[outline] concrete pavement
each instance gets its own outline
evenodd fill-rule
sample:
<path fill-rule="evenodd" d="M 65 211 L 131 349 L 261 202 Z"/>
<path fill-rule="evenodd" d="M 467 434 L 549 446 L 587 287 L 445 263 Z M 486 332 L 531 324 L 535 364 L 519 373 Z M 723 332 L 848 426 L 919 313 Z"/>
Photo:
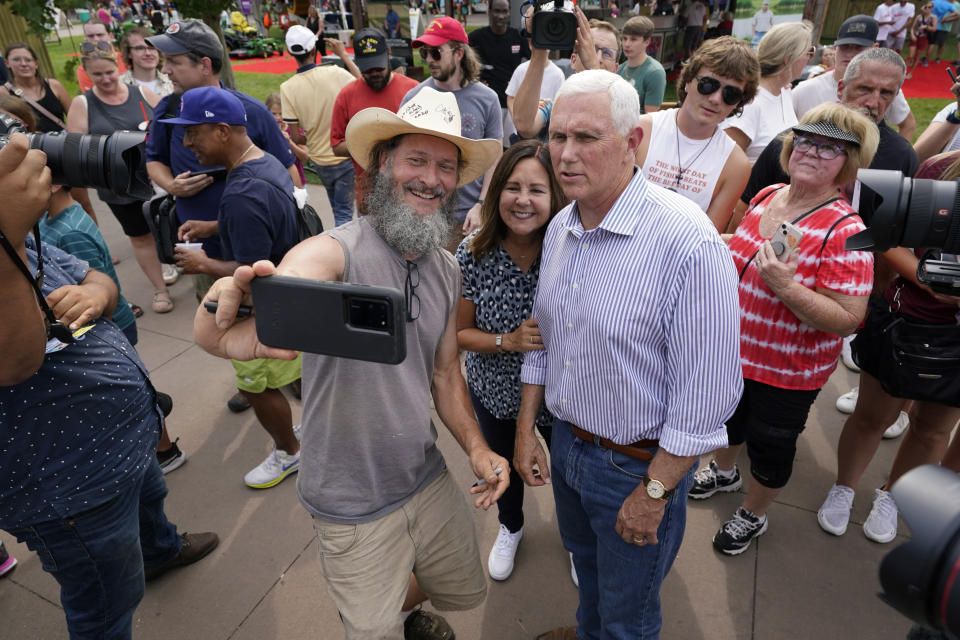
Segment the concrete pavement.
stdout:
<path fill-rule="evenodd" d="M 206 354 L 192 342 L 192 322 L 195 306 L 190 278 L 184 277 L 171 288 L 177 308 L 167 315 L 150 312 L 151 288 L 135 262 L 130 245 L 107 208 L 97 202 L 100 222 L 114 255 L 123 259 L 117 268 L 126 297 L 147 310 L 138 323 L 140 341 L 137 347 L 158 388 L 172 395 L 176 404 L 167 426 L 188 457 L 188 463 L 168 476 L 167 514 L 183 531 L 218 531 L 222 544 L 206 559 L 151 582 L 134 618 L 134 638 L 141 639 L 249 640 L 270 638 L 338 640 L 344 635 L 320 573 L 310 518 L 297 500 L 294 479 L 262 492 L 246 488 L 241 477 L 270 451 L 269 439 L 251 412 L 231 414 L 224 405 L 234 390 L 231 364 Z M 883 441 L 857 492 L 851 527 L 841 539 L 822 532 L 816 523 L 816 511 L 834 479 L 837 440 L 845 417 L 834 409 L 835 398 L 856 383 L 856 376 L 840 367 L 820 394 L 799 444 L 794 477 L 770 512 L 770 529 L 743 554 L 730 559 L 714 552 L 710 542 L 717 527 L 733 513 L 742 496 L 723 493 L 707 501 L 690 503 L 684 546 L 662 590 L 665 640 L 904 638 L 910 622 L 878 600 L 877 568 L 881 557 L 905 536 L 890 545 L 878 545 L 863 537 L 860 526 L 869 512 L 874 487 L 881 486 L 900 441 Z M 528 490 L 525 530 L 513 575 L 506 582 L 490 584 L 488 598 L 480 609 L 446 615 L 460 640 L 525 639 L 557 626 L 574 624 L 577 596 L 555 525 L 552 496 L 548 488 Z M 38 557 L 1 531 L 0 537 L 21 564 L 0 583 L 0 637 L 4 640 L 45 640 L 67 637 L 56 582 L 42 571 Z M 443 428 L 439 442 L 453 474 L 465 491 L 472 481 L 463 453 Z M 499 526 L 494 512 L 476 511 L 475 521 L 484 563 Z M 323 188 L 310 185 L 311 201 L 330 226 L 332 218 Z M 299 418 L 300 404 L 290 399 Z"/>

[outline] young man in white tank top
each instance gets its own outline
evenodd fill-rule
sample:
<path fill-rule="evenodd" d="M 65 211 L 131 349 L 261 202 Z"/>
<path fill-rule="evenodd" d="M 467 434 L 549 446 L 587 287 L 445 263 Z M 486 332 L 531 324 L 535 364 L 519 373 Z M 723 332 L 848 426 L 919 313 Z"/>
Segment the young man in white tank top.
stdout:
<path fill-rule="evenodd" d="M 640 116 L 643 139 L 636 155 L 637 163 L 648 181 L 680 193 L 701 207 L 720 232 L 724 229 L 749 176 L 750 166 L 745 154 L 718 126 L 720 122 L 752 100 L 756 93 L 759 79 L 759 64 L 755 54 L 747 44 L 729 36 L 707 40 L 684 66 L 678 85 L 679 107 Z"/>

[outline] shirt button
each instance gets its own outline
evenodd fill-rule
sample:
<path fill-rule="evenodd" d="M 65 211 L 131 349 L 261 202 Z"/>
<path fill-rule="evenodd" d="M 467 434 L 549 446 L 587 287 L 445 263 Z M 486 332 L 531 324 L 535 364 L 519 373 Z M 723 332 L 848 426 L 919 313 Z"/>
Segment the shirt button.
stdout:
<path fill-rule="evenodd" d="M 572 328 L 572 323 L 570 322 L 568 322 L 567 325 L 568 328 Z"/>
<path fill-rule="evenodd" d="M 578 288 L 578 283 L 574 282 L 572 285 L 573 290 L 574 289 Z"/>
<path fill-rule="evenodd" d="M 561 400 L 562 404 L 566 404 L 567 403 L 567 399 L 566 398 L 562 398 Z"/>
<path fill-rule="evenodd" d="M 588 246 L 590 246 L 586 242 L 582 244 L 582 250 L 587 250 Z"/>
<path fill-rule="evenodd" d="M 568 360 L 564 363 L 566 367 L 569 367 L 571 364 L 569 360 Z"/>

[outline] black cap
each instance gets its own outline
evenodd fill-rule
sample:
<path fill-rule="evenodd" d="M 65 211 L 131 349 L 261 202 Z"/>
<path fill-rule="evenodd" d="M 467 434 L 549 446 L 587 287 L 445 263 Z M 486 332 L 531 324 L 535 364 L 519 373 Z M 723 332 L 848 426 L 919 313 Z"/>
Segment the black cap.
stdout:
<path fill-rule="evenodd" d="M 382 32 L 373 28 L 368 28 L 357 32 L 354 36 L 353 43 L 355 61 L 361 72 L 374 68 L 389 68 L 386 38 Z"/>
<path fill-rule="evenodd" d="M 188 19 L 175 22 L 169 25 L 163 34 L 149 37 L 146 40 L 164 54 L 169 55 L 179 55 L 189 53 L 222 61 L 224 57 L 224 50 L 216 33 L 207 25 L 200 20 Z"/>
<path fill-rule="evenodd" d="M 839 30 L 835 45 L 853 44 L 866 47 L 875 45 L 879 29 L 878 23 L 872 18 L 866 15 L 860 14 L 851 17 L 844 21 Z"/>
<path fill-rule="evenodd" d="M 793 133 L 805 134 L 814 134 L 840 141 L 846 142 L 858 147 L 860 146 L 860 141 L 855 135 L 840 128 L 833 123 L 828 121 L 819 121 L 810 123 L 796 125 L 792 129 Z"/>

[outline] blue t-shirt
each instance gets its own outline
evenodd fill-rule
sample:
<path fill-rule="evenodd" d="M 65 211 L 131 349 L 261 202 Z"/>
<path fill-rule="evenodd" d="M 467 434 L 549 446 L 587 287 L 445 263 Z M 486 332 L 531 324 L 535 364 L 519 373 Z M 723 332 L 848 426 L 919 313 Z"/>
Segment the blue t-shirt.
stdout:
<path fill-rule="evenodd" d="M 228 175 L 219 210 L 218 221 L 224 260 L 233 260 L 243 263 L 250 263 L 263 259 L 269 259 L 277 265 L 288 250 L 298 242 L 296 205 L 292 195 L 294 187 L 290 175 L 274 157 L 266 154 L 262 157 L 242 163 L 233 169 Z"/>
<path fill-rule="evenodd" d="M 941 24 L 943 18 L 947 15 L 955 11 L 954 5 L 950 2 L 946 0 L 934 0 L 932 12 L 937 18 L 938 22 L 937 30 L 946 31 L 950 31 L 953 25 L 952 22 Z"/>
<path fill-rule="evenodd" d="M 40 370 L 24 382 L 11 386 L 0 386 L 0 528 L 9 531 L 27 525 L 68 517 L 101 505 L 138 480 L 154 456 L 160 429 L 160 414 L 146 368 L 129 342 L 113 322 L 101 318 L 76 342 L 60 350 L 47 352 Z M 88 271 L 87 264 L 51 245 L 43 244 L 44 277 L 41 292 L 46 296 L 59 287 L 81 283 Z M 36 253 L 32 236 L 27 236 L 28 269 L 35 273 Z"/>
<path fill-rule="evenodd" d="M 200 165 L 194 153 L 183 146 L 185 130 L 183 126 L 165 124 L 154 120 L 151 125 L 146 147 L 146 162 L 158 161 L 170 167 L 174 176 L 186 171 L 195 171 L 211 168 Z M 241 92 L 223 87 L 242 101 L 247 114 L 247 134 L 259 148 L 273 155 L 285 168 L 295 164 L 295 157 L 270 112 L 263 103 Z M 217 180 L 195 196 L 177 199 L 176 209 L 178 218 L 182 223 L 191 219 L 200 220 L 215 220 L 225 185 L 224 180 Z M 204 249 L 208 256 L 215 258 L 223 257 L 217 235 L 202 241 Z M 167 106 L 173 95 L 161 99 L 154 110 L 157 118 L 166 117 Z"/>
<path fill-rule="evenodd" d="M 110 276 L 120 291 L 120 285 L 107 244 L 98 227 L 79 204 L 75 202 L 51 219 L 46 212 L 39 222 L 40 234 L 43 242 L 53 245 L 79 259 L 88 263 L 89 267 Z M 112 317 L 113 321 L 123 330 L 135 323 L 135 317 L 125 298 L 120 293 L 117 307 Z"/>

